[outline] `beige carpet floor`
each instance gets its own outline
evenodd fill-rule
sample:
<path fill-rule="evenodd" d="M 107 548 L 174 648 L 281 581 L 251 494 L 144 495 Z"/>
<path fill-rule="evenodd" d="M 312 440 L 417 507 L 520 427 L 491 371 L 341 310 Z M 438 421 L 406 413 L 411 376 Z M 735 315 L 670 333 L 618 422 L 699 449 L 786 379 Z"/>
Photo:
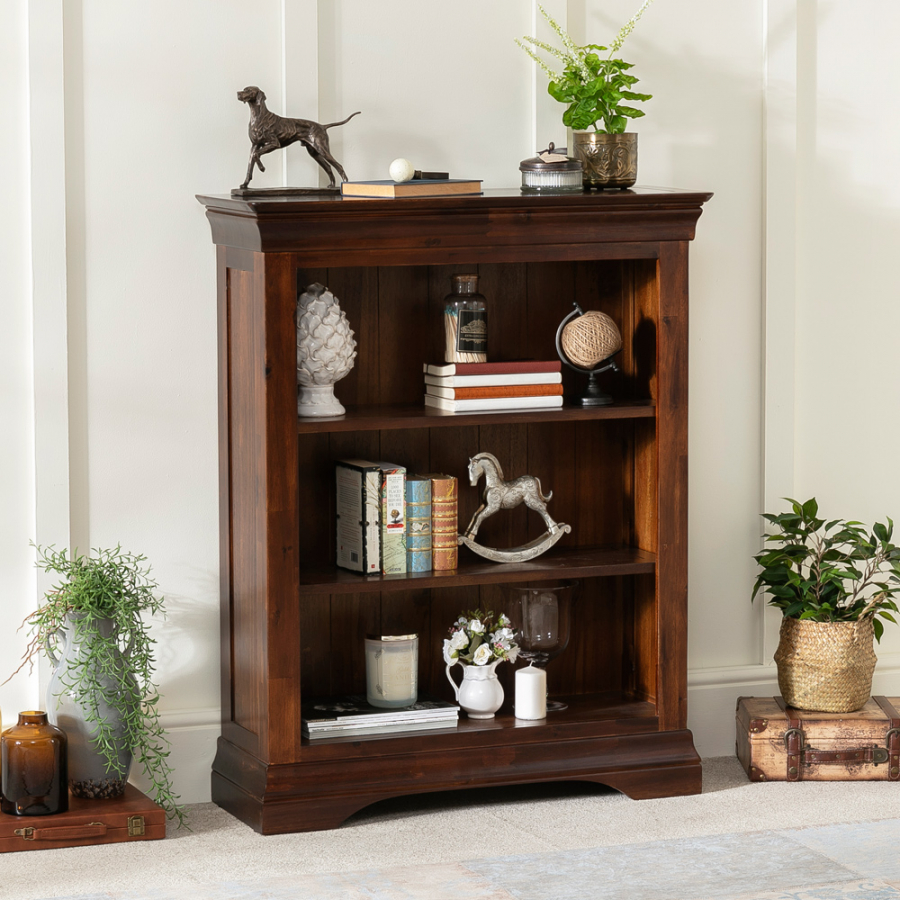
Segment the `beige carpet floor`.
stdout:
<path fill-rule="evenodd" d="M 900 816 L 900 783 L 868 782 L 848 783 L 750 784 L 736 759 L 727 757 L 704 760 L 704 793 L 693 797 L 635 801 L 602 787 L 578 784 L 463 791 L 385 801 L 358 813 L 336 831 L 262 837 L 211 803 L 189 807 L 192 831 L 171 830 L 166 840 L 159 841 L 0 855 L 0 897 L 27 900 L 85 895 L 102 899 L 123 891 L 170 891 L 191 897 L 189 887 L 222 883 L 265 885 L 267 879 L 281 880 L 302 875 L 430 865 L 557 850 L 574 850 L 653 841 L 896 818 Z"/>

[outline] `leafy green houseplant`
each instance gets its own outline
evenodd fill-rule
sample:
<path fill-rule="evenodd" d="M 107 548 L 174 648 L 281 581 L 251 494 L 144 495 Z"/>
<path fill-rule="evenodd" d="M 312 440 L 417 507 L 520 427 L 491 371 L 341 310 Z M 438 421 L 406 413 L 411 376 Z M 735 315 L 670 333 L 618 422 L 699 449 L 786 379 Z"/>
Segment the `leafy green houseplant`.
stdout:
<path fill-rule="evenodd" d="M 45 597 L 39 608 L 24 621 L 31 635 L 20 669 L 44 652 L 54 662 L 54 672 L 48 691 L 48 716 L 69 734 L 69 782 L 74 794 L 95 798 L 112 797 L 123 791 L 133 755 L 138 760 L 152 786 L 154 800 L 183 825 L 185 816 L 173 789 L 168 761 L 169 744 L 159 720 L 158 691 L 153 681 L 154 645 L 145 616 L 161 612 L 163 603 L 144 557 L 120 549 L 95 550 L 90 557 L 53 548 L 36 547 L 38 568 L 64 577 Z"/>
<path fill-rule="evenodd" d="M 872 641 L 881 637 L 884 627 L 882 620 L 894 622 L 898 607 L 895 598 L 900 590 L 900 549 L 893 542 L 893 520 L 867 527 L 859 521 L 821 518 L 815 497 L 802 503 L 787 497 L 791 511 L 763 516 L 775 528 L 764 536 L 766 548 L 754 557 L 760 566 L 751 600 L 762 591 L 768 595 L 768 602 L 783 612 L 781 640 L 775 655 L 781 690 L 789 704 L 803 708 L 840 712 L 856 710 L 868 700 L 875 661 Z"/>
<path fill-rule="evenodd" d="M 570 36 L 541 6 L 539 10 L 562 42 L 563 50 L 531 36 L 515 41 L 541 68 L 549 78 L 548 91 L 553 98 L 566 106 L 561 122 L 574 130 L 574 155 L 582 162 L 584 186 L 625 188 L 635 184 L 637 168 L 637 134 L 625 133 L 629 120 L 642 117 L 646 114 L 632 104 L 650 100 L 653 96 L 633 90 L 639 79 L 628 71 L 634 66 L 616 55 L 652 1 L 645 0 L 633 17 L 624 25 L 608 46 L 596 44 L 576 45 Z M 543 51 L 561 62 L 563 70 L 556 72 L 535 51 Z"/>
<path fill-rule="evenodd" d="M 646 114 L 629 103 L 651 100 L 652 95 L 635 92 L 631 88 L 640 80 L 628 72 L 634 65 L 614 57 L 652 0 L 645 0 L 641 7 L 619 32 L 608 47 L 596 44 L 577 46 L 566 31 L 540 5 L 539 10 L 563 43 L 563 51 L 531 36 L 522 38 L 532 46 L 515 41 L 541 68 L 549 78 L 548 92 L 556 100 L 567 105 L 561 121 L 575 130 L 591 130 L 612 134 L 624 133 L 628 119 L 640 118 Z M 564 66 L 561 72 L 554 72 L 532 48 L 541 50 L 560 60 Z"/>

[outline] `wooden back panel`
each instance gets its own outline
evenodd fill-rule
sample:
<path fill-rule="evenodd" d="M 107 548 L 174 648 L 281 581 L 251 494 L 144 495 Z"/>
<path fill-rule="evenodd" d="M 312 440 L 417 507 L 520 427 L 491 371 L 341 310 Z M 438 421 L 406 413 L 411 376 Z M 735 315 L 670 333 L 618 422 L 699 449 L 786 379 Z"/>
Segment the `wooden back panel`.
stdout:
<path fill-rule="evenodd" d="M 655 276 L 656 260 L 593 261 L 297 270 L 298 290 L 317 280 L 333 290 L 358 337 L 357 360 L 352 372 L 335 387 L 344 405 L 423 403 L 422 362 L 443 360 L 442 310 L 452 274 L 477 272 L 488 307 L 490 359 L 529 358 L 554 359 L 557 325 L 578 300 L 583 309 L 599 309 L 611 315 L 627 339 L 618 359 L 620 373 L 607 375 L 608 388 L 616 397 L 654 399 L 656 357 L 655 332 L 645 327 L 638 342 L 627 340 L 641 321 L 650 320 L 654 296 L 646 284 Z M 392 460 L 414 472 L 443 471 L 460 481 L 459 521 L 462 530 L 480 503 L 481 488 L 468 485 L 467 460 L 476 452 L 489 451 L 499 458 L 507 478 L 537 474 L 545 491 L 552 490 L 551 515 L 574 528 L 563 542 L 566 548 L 626 547 L 638 543 L 638 520 L 646 527 L 654 515 L 655 419 L 506 424 L 500 416 L 485 416 L 485 424 L 435 429 L 300 434 L 298 461 L 301 511 L 300 566 L 316 567 L 335 558 L 333 468 L 336 459 L 354 457 Z M 364 690 L 363 635 L 370 630 L 419 632 L 421 690 L 449 698 L 440 650 L 448 626 L 463 609 L 509 607 L 510 597 L 501 586 L 474 586 L 449 589 L 342 595 L 304 595 L 301 599 L 302 682 L 305 695 L 321 695 Z M 655 668 L 655 628 L 643 638 L 645 661 L 636 660 L 634 590 L 632 578 L 585 579 L 580 586 L 570 647 L 549 669 L 550 691 L 570 694 L 639 688 L 642 698 L 655 695 L 655 678 L 634 673 Z M 541 518 L 522 507 L 486 519 L 479 536 L 487 546 L 508 547 L 524 543 L 543 532 Z M 587 379 L 564 366 L 565 391 L 579 391 Z M 635 466 L 640 466 L 640 486 L 636 489 Z M 650 578 L 648 602 L 656 594 Z"/>

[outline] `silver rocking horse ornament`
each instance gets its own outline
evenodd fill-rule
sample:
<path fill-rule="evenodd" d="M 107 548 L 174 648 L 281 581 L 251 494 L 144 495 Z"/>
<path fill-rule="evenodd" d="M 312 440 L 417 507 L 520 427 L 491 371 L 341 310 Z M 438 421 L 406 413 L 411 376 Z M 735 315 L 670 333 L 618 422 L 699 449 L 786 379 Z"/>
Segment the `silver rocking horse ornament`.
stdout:
<path fill-rule="evenodd" d="M 499 562 L 520 562 L 534 559 L 555 545 L 564 534 L 571 532 L 571 526 L 555 522 L 547 511 L 547 503 L 552 497 L 552 490 L 546 497 L 542 492 L 540 482 L 536 476 L 525 475 L 508 482 L 504 481 L 502 468 L 496 457 L 486 452 L 479 452 L 469 460 L 468 472 L 471 486 L 476 486 L 482 474 L 486 481 L 482 504 L 474 515 L 465 533 L 458 536 L 458 544 L 465 545 L 482 557 Z M 511 509 L 523 504 L 540 514 L 548 528 L 544 534 L 524 545 L 504 550 L 493 549 L 479 544 L 474 540 L 482 521 L 501 509 Z"/>

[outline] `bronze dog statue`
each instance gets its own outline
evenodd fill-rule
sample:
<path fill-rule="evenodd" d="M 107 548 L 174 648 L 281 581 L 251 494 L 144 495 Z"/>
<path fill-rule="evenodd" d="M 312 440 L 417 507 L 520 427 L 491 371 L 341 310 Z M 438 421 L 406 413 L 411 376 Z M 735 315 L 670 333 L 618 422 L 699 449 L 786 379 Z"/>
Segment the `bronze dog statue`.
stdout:
<path fill-rule="evenodd" d="M 323 125 L 309 120 L 283 117 L 269 111 L 265 104 L 266 94 L 257 86 L 249 86 L 236 94 L 239 100 L 248 104 L 250 108 L 249 135 L 252 147 L 247 172 L 241 189 L 247 188 L 256 165 L 263 173 L 266 169 L 259 158 L 264 154 L 300 141 L 312 157 L 324 170 L 329 177 L 329 188 L 335 188 L 335 177 L 332 166 L 337 170 L 343 181 L 348 180 L 344 169 L 331 154 L 327 132 L 329 128 L 344 124 L 360 112 L 355 112 L 342 121 Z"/>

